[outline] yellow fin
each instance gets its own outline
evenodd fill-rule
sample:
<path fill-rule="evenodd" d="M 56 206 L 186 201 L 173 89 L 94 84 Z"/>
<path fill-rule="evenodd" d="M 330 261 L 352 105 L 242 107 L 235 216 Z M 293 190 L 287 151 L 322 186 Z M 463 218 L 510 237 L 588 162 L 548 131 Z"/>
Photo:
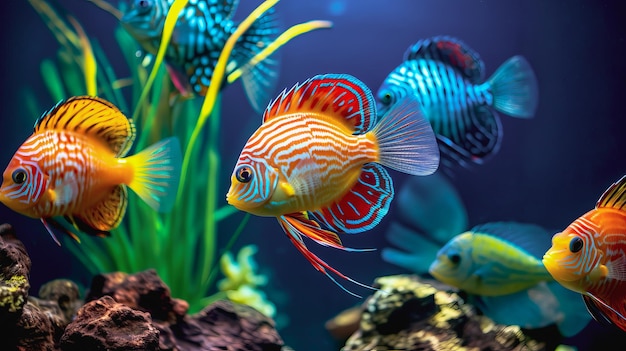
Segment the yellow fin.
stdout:
<path fill-rule="evenodd" d="M 621 210 L 626 210 L 626 174 L 621 179 L 611 185 L 602 195 L 596 204 L 596 208 L 613 208 Z"/>
<path fill-rule="evenodd" d="M 126 211 L 127 203 L 127 191 L 125 185 L 119 185 L 109 194 L 107 198 L 97 205 L 80 213 L 82 214 L 72 216 L 72 224 L 82 231 L 89 235 L 108 236 L 110 231 L 118 226 L 122 220 Z"/>
<path fill-rule="evenodd" d="M 129 187 L 150 206 L 155 210 L 161 212 L 167 212 L 171 210 L 174 205 L 180 176 L 182 158 L 180 144 L 176 137 L 170 137 L 148 147 L 135 155 L 126 158 L 127 162 L 132 165 L 134 171 L 134 175 Z"/>
<path fill-rule="evenodd" d="M 62 130 L 71 131 L 92 137 L 101 141 L 110 147 L 117 157 L 124 157 L 132 145 L 135 137 L 135 127 L 132 121 L 125 116 L 115 105 L 101 98 L 88 96 L 77 96 L 60 102 L 50 110 L 42 115 L 37 121 L 34 129 L 36 133 L 46 130 Z"/>

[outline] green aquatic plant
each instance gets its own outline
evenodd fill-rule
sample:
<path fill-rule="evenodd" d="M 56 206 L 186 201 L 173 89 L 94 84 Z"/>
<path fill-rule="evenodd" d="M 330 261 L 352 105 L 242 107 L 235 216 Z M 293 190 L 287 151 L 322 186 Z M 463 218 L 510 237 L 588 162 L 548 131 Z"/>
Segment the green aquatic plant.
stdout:
<path fill-rule="evenodd" d="M 92 274 L 116 271 L 132 273 L 154 267 L 171 289 L 173 296 L 187 300 L 191 311 L 199 311 L 207 302 L 222 296 L 255 303 L 269 313 L 274 313 L 259 292 L 260 283 L 233 285 L 233 289 L 222 290 L 211 296 L 207 296 L 214 287 L 217 259 L 221 253 L 217 247 L 217 225 L 238 211 L 224 203 L 222 194 L 217 190 L 221 160 L 218 146 L 220 130 L 220 85 L 222 81 L 234 82 L 244 70 L 266 58 L 274 51 L 294 37 L 315 29 L 330 27 L 329 22 L 313 21 L 291 27 L 237 71 L 226 74 L 226 64 L 237 39 L 260 15 L 276 4 L 279 0 L 266 0 L 244 20 L 228 40 L 221 54 L 205 99 L 185 99 L 178 96 L 162 64 L 164 49 L 168 42 L 179 11 L 185 6 L 187 0 L 176 0 L 167 18 L 161 46 L 156 56 L 137 56 L 141 49 L 131 36 L 118 26 L 113 33 L 131 73 L 130 77 L 118 77 L 105 52 L 95 40 L 90 40 L 76 19 L 67 16 L 71 26 L 44 0 L 29 0 L 51 30 L 60 45 L 56 60 L 46 59 L 41 64 L 42 76 L 54 102 L 76 95 L 98 95 L 110 101 L 126 112 L 131 111 L 138 130 L 138 137 L 134 146 L 139 149 L 174 134 L 186 148 L 181 180 L 174 209 L 169 213 L 157 213 L 131 193 L 126 214 L 122 223 L 109 238 L 98 238 L 82 235 L 80 244 L 65 237 L 63 243 Z M 243 229 L 247 220 L 247 214 L 231 237 L 228 248 Z M 234 269 L 223 265 L 223 272 L 228 276 Z M 31 110 L 40 111 L 31 95 Z M 203 176 L 186 178 L 186 174 L 198 174 Z M 244 251 L 242 258 L 251 256 L 250 251 Z M 247 274 L 254 274 L 248 264 Z M 126 103 L 128 94 L 132 103 Z"/>

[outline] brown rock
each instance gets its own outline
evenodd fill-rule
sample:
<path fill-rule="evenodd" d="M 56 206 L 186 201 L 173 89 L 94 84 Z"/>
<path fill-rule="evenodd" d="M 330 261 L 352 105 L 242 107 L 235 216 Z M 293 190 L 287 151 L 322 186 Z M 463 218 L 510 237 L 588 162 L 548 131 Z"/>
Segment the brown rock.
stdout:
<path fill-rule="evenodd" d="M 149 314 L 128 307 L 117 302 L 107 295 L 99 299 L 85 304 L 78 312 L 74 321 L 68 325 L 60 341 L 60 346 L 63 351 L 76 351 L 91 350 L 124 351 L 140 350 L 144 351 L 159 350 L 159 332 L 152 324 Z"/>
<path fill-rule="evenodd" d="M 97 275 L 93 278 L 90 291 L 86 298 L 86 301 L 94 300 L 107 295 L 113 297 L 114 300 L 131 308 L 142 311 L 149 312 L 154 320 L 173 322 L 182 318 L 186 313 L 188 309 L 187 302 L 177 299 L 171 298 L 170 290 L 160 278 L 154 270 L 147 270 L 132 275 L 128 275 L 123 273 L 113 273 Z"/>
<path fill-rule="evenodd" d="M 87 300 L 92 300 L 104 296 L 109 296 L 118 303 L 139 311 L 144 311 L 152 314 L 152 325 L 159 334 L 158 346 L 160 350 L 194 351 L 209 350 L 221 350 L 280 351 L 284 344 L 275 328 L 273 320 L 250 307 L 237 304 L 227 301 L 219 301 L 212 304 L 194 316 L 187 316 L 188 305 L 185 301 L 171 298 L 169 289 L 152 269 L 132 275 L 116 273 L 98 275 L 94 278 Z M 63 338 L 67 337 L 67 331 Z"/>
<path fill-rule="evenodd" d="M 50 303 L 46 301 L 39 301 L 36 299 L 30 298 L 28 303 L 24 306 L 22 314 L 15 327 L 15 344 L 17 350 L 37 350 L 46 351 L 59 350 L 56 344 L 62 334 L 67 323 L 62 318 L 63 315 L 59 307 L 54 303 Z"/>
<path fill-rule="evenodd" d="M 224 300 L 220 300 L 210 305 L 196 315 L 186 318 L 181 322 L 170 326 L 176 338 L 174 350 L 215 350 L 234 351 L 238 350 L 255 351 L 280 351 L 284 344 L 276 329 L 272 320 L 249 306 L 241 305 Z"/>
<path fill-rule="evenodd" d="M 0 227 L 0 328 L 5 329 L 7 326 L 14 325 L 22 312 L 22 309 L 27 300 L 30 286 L 28 279 L 31 266 L 31 261 L 22 242 L 18 240 L 11 225 L 3 223 Z"/>
<path fill-rule="evenodd" d="M 65 279 L 57 279 L 43 285 L 39 291 L 39 298 L 41 299 L 55 302 L 60 309 L 65 320 L 66 324 L 72 321 L 73 318 L 82 303 L 78 286 L 72 281 Z"/>

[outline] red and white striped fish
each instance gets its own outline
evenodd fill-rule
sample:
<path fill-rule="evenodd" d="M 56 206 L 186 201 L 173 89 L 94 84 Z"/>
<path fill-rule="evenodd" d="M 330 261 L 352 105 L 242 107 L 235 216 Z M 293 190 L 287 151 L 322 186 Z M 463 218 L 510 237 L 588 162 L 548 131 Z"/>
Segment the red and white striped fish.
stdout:
<path fill-rule="evenodd" d="M 176 138 L 165 139 L 133 156 L 123 158 L 129 150 L 135 137 L 135 126 L 119 109 L 109 102 L 97 97 L 81 96 L 62 101 L 40 117 L 35 124 L 34 133 L 19 147 L 3 174 L 3 181 L 0 190 L 0 201 L 13 210 L 29 217 L 40 218 L 55 241 L 59 244 L 50 225 L 57 227 L 77 240 L 77 236 L 62 226 L 54 217 L 62 216 L 78 230 L 91 235 L 105 236 L 122 221 L 127 205 L 127 185 L 156 210 L 167 211 L 173 206 L 179 175 L 181 159 L 180 147 Z"/>
<path fill-rule="evenodd" d="M 356 284 L 363 285 L 345 276 L 308 250 L 303 240 L 304 235 L 322 245 L 350 251 L 363 251 L 344 247 L 337 233 L 356 233 L 372 229 L 386 214 L 394 194 L 392 179 L 381 165 L 413 175 L 429 175 L 437 169 L 439 162 L 439 153 L 435 136 L 429 123 L 423 116 L 418 101 L 412 98 L 401 100 L 378 124 L 373 95 L 367 86 L 353 76 L 329 74 L 316 76 L 285 91 L 268 106 L 263 117 L 263 123 L 252 135 L 243 149 L 234 170 L 227 196 L 228 203 L 239 209 L 256 215 L 277 217 L 282 228 L 295 246 L 317 270 L 322 272 L 345 290 L 349 292 L 330 275 L 329 271 Z"/>
<path fill-rule="evenodd" d="M 552 247 L 544 254 L 543 263 L 555 280 L 568 289 L 581 293 L 589 311 L 594 318 L 601 322 L 614 325 L 626 332 L 626 175 L 619 180 L 610 186 L 599 199 L 595 208 L 577 219 L 562 232 L 555 234 L 552 240 Z"/>

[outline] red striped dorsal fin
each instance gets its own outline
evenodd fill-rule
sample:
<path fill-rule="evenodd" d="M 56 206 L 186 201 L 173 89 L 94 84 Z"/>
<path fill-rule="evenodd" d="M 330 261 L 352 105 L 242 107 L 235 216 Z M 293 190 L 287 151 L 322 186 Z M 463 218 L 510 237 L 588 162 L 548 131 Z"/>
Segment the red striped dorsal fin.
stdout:
<path fill-rule="evenodd" d="M 117 157 L 124 157 L 131 147 L 135 137 L 135 127 L 132 121 L 128 118 L 113 104 L 101 98 L 89 96 L 77 96 L 61 101 L 51 109 L 43 114 L 35 123 L 34 132 L 38 133 L 47 130 L 61 130 L 70 131 L 89 136 L 101 141 L 110 147 Z"/>
<path fill-rule="evenodd" d="M 613 208 L 626 211 L 626 174 L 621 179 L 611 185 L 602 195 L 596 204 L 596 208 Z"/>
<path fill-rule="evenodd" d="M 453 67 L 475 84 L 482 83 L 484 76 L 484 64 L 477 52 L 476 52 L 460 40 L 449 36 L 438 36 L 432 38 L 420 40 L 409 48 L 404 55 L 404 60 L 411 60 L 424 59 L 438 61 Z"/>
<path fill-rule="evenodd" d="M 301 84 L 297 84 L 288 90 L 284 90 L 267 108 L 263 116 L 263 123 L 275 117 L 300 113 L 307 113 L 320 115 L 326 117 L 334 117 L 355 134 L 362 134 L 370 130 L 376 123 L 376 114 L 374 97 L 370 90 L 363 82 L 352 76 L 343 74 L 327 74 L 312 77 Z"/>

